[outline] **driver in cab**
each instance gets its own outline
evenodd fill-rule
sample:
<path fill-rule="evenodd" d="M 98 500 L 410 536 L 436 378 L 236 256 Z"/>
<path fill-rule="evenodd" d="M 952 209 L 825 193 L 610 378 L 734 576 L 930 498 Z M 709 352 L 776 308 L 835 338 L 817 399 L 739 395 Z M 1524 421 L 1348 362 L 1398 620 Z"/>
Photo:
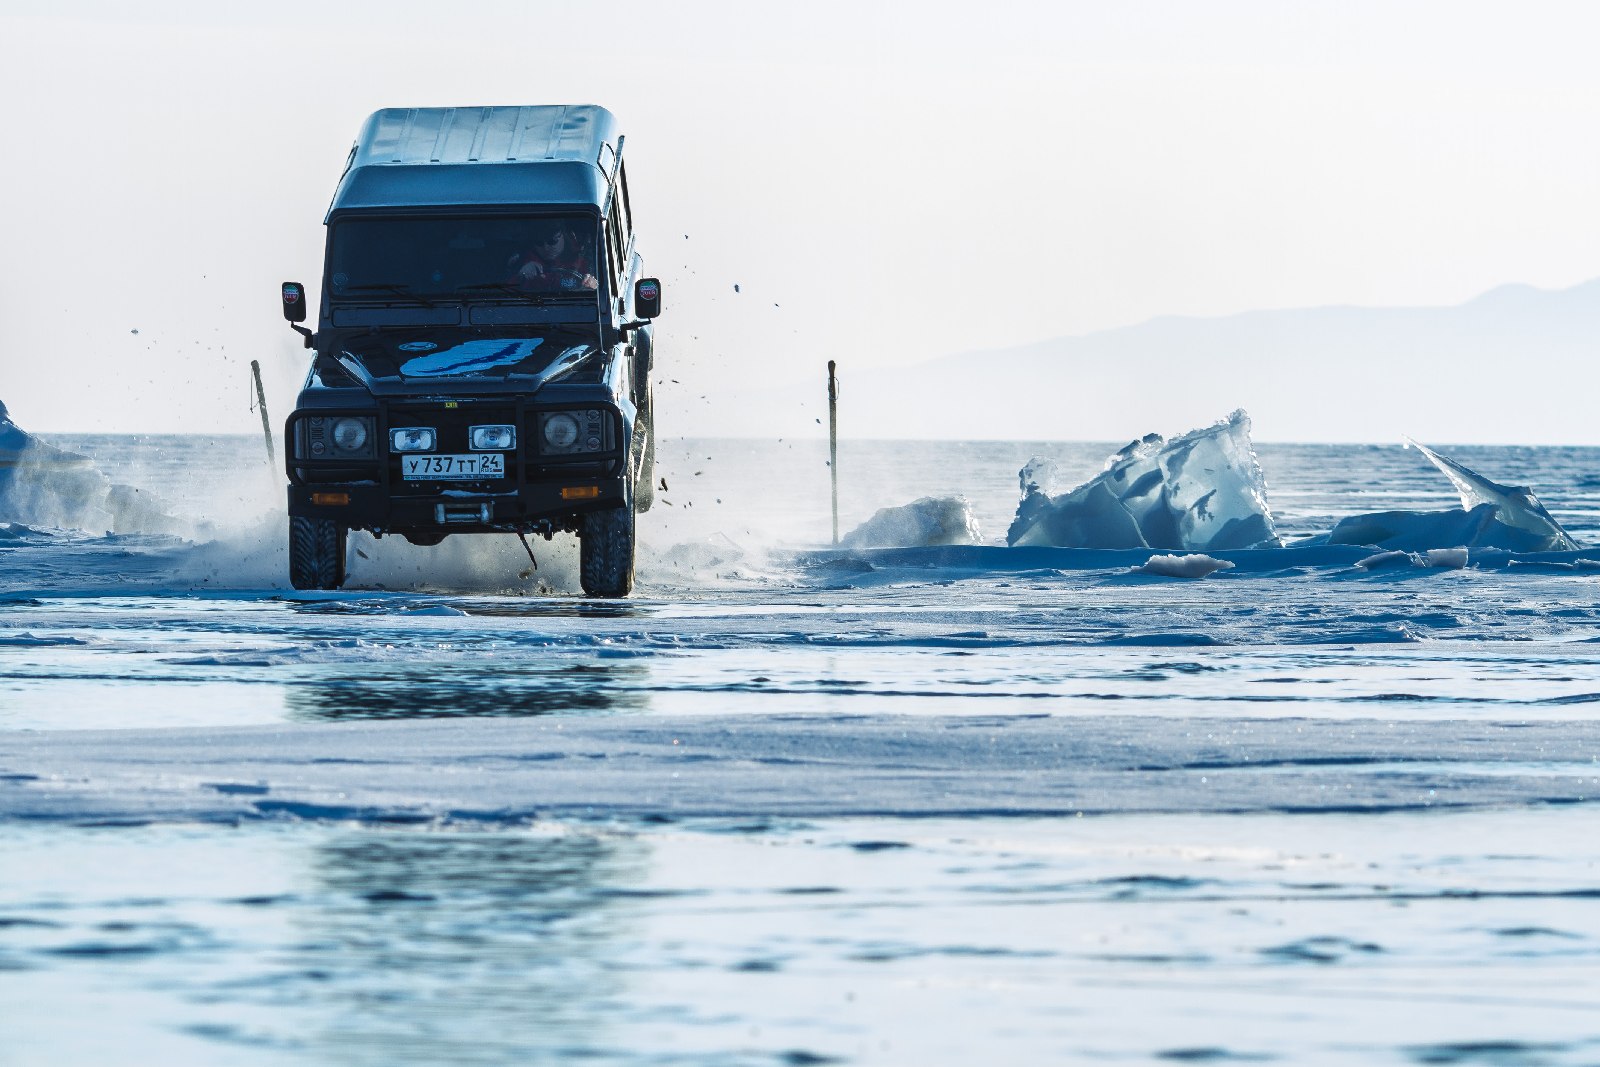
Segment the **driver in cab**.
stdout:
<path fill-rule="evenodd" d="M 547 291 L 597 288 L 597 280 L 576 238 L 562 221 L 553 221 L 536 229 L 532 236 L 533 248 L 514 260 L 517 267 L 511 283 L 523 289 Z"/>

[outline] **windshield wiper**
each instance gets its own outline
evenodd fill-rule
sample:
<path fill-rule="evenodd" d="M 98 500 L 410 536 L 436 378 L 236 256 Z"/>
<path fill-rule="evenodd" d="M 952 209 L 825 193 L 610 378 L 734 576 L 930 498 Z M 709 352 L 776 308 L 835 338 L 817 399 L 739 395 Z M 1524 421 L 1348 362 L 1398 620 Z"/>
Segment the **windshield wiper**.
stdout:
<path fill-rule="evenodd" d="M 463 285 L 456 287 L 456 292 L 468 292 L 491 291 L 503 293 L 508 295 L 520 297 L 529 295 L 527 291 L 519 288 L 509 283 L 499 282 L 491 282 Z"/>
<path fill-rule="evenodd" d="M 403 298 L 415 301 L 427 307 L 431 308 L 435 306 L 433 302 L 419 295 L 412 293 L 408 286 L 395 283 L 373 283 L 345 287 L 344 292 L 373 291 L 385 291 Z"/>
<path fill-rule="evenodd" d="M 494 292 L 504 294 L 540 307 L 556 302 L 576 302 L 589 303 L 598 299 L 595 290 L 543 290 L 522 288 L 510 283 L 495 282 L 464 285 L 456 287 L 456 292 Z"/>

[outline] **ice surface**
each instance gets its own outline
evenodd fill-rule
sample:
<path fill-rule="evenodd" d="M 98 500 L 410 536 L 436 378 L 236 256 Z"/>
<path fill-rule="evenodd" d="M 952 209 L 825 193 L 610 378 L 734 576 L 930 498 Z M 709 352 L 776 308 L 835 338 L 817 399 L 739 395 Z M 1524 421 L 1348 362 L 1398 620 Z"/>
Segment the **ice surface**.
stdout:
<path fill-rule="evenodd" d="M 1215 719 L 1202 730 L 1176 729 L 1167 717 L 1010 714 L 951 716 L 921 711 L 907 715 L 709 716 L 443 716 L 426 721 L 374 715 L 363 721 L 282 723 L 268 726 L 11 732 L 0 749 L 0 825 L 23 818 L 64 824 L 115 821 L 232 822 L 263 819 L 386 824 L 451 822 L 475 826 L 521 825 L 547 817 L 816 817 L 1124 814 L 1162 812 L 1385 811 L 1571 803 L 1590 794 L 1591 756 L 1600 728 L 1593 720 L 1476 724 L 1429 720 L 1298 718 Z M 1497 771 L 1476 767 L 1486 749 L 1507 766 Z M 1196 791 L 1196 770 L 1214 778 Z"/>
<path fill-rule="evenodd" d="M 1063 495 L 1051 496 L 1044 477 L 1049 467 L 1037 459 L 1021 470 L 1023 498 L 1006 539 L 1013 546 L 1045 545 L 1086 548 L 1150 548 L 1204 551 L 1279 546 L 1261 470 L 1251 445 L 1249 416 L 1239 409 L 1225 419 L 1167 442 L 1156 433 L 1132 442 L 1109 459 L 1103 473 Z"/>
<path fill-rule="evenodd" d="M 880 508 L 872 517 L 841 539 L 842 546 L 852 548 L 901 548 L 946 545 L 971 545 L 981 543 L 981 532 L 966 497 L 950 497 L 922 497 L 905 506 Z"/>
<path fill-rule="evenodd" d="M 1407 438 L 1408 443 L 1416 448 L 1448 477 L 1459 493 L 1463 508 L 1470 510 L 1485 505 L 1493 506 L 1498 522 L 1528 533 L 1541 540 L 1543 551 L 1575 551 L 1579 546 L 1547 511 L 1528 487 L 1501 485 L 1413 440 Z"/>
<path fill-rule="evenodd" d="M 1046 1062 L 1068 1047 L 1130 1062 L 1464 1062 L 1593 1063 L 1600 927 L 1586 842 L 1600 832 L 1594 757 L 1600 749 L 1600 578 L 1581 554 L 1472 549 L 1466 571 L 1457 545 L 1374 574 L 1352 566 L 1374 550 L 1336 544 L 1198 552 L 978 545 L 769 553 L 777 532 L 816 545 L 828 526 L 827 449 L 697 444 L 641 526 L 640 593 L 624 602 L 524 594 L 572 568 L 571 543 L 535 541 L 536 573 L 513 538 L 452 539 L 438 550 L 352 537 L 353 589 L 286 591 L 281 513 L 208 544 L 0 524 L 0 978 L 8 974 L 5 1048 L 18 1063 L 107 1064 L 134 1047 L 170 1064 L 560 1062 L 694 1064 Z M 1017 504 L 1010 478 L 1030 453 L 1007 443 L 853 443 L 842 505 L 851 515 L 964 487 L 986 528 L 1002 527 Z M 1280 531 L 1326 531 L 1338 514 L 1416 506 L 1438 474 L 1397 448 L 1266 446 Z M 233 508 L 221 489 L 262 460 L 259 437 L 228 442 L 73 441 L 112 479 L 168 488 L 201 468 L 215 475 L 176 499 Z M 1579 538 L 1596 539 L 1592 449 L 1537 452 L 1552 509 Z M 1168 553 L 1236 564 L 1203 587 L 1128 572 Z M 1065 487 L 1088 480 L 1109 449 L 1061 445 Z M 1425 986 L 1428 1011 L 1394 1012 Z M 1130 1022 L 1127 991 L 1148 993 Z M 96 1026 L 80 1025 L 89 990 Z"/>
<path fill-rule="evenodd" d="M 1168 577 L 1197 579 L 1205 577 L 1220 570 L 1232 569 L 1236 564 L 1202 554 L 1179 555 L 1163 555 L 1153 556 L 1142 565 L 1134 568 L 1135 572 Z"/>

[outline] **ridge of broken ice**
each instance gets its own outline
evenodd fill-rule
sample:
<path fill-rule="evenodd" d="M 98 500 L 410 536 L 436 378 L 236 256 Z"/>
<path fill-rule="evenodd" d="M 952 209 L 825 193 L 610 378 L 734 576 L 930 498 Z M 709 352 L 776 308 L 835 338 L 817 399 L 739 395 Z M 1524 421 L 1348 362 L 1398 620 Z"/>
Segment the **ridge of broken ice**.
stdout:
<path fill-rule="evenodd" d="M 1033 460 L 1020 473 L 1023 497 L 1007 535 L 1008 545 L 1090 548 L 1145 548 L 1200 551 L 1281 547 L 1267 500 L 1265 482 L 1251 444 L 1249 415 L 1241 409 L 1214 424 L 1167 441 L 1155 433 L 1134 441 L 1108 459 L 1103 473 L 1063 495 L 1051 496 L 1047 490 L 1045 461 Z"/>
<path fill-rule="evenodd" d="M 1300 544 L 1362 545 L 1393 552 L 1414 553 L 1453 548 L 1483 549 L 1490 548 L 1524 552 L 1573 552 L 1581 548 L 1548 512 L 1528 487 L 1502 485 L 1407 437 L 1408 446 L 1413 446 L 1450 479 L 1461 498 L 1462 508 L 1433 511 L 1390 511 L 1346 516 L 1327 534 L 1308 539 Z"/>
<path fill-rule="evenodd" d="M 174 523 L 159 503 L 138 488 L 113 483 L 87 457 L 47 444 L 15 424 L 4 404 L 0 401 L 0 522 L 71 529 L 160 533 L 169 531 Z"/>
<path fill-rule="evenodd" d="M 1470 512 L 1483 505 L 1493 505 L 1497 522 L 1543 539 L 1543 551 L 1575 551 L 1579 546 L 1546 510 L 1529 487 L 1504 485 L 1493 481 L 1408 437 L 1406 443 L 1416 448 L 1452 482 L 1461 498 L 1463 509 Z"/>
<path fill-rule="evenodd" d="M 1527 552 L 1572 551 L 1578 546 L 1558 547 L 1552 539 L 1502 522 L 1495 506 L 1485 503 L 1466 511 L 1455 509 L 1428 512 L 1398 511 L 1353 515 L 1341 519 L 1328 534 L 1311 540 L 1339 545 L 1357 545 L 1392 551 L 1417 552 L 1450 547 L 1493 548 Z"/>

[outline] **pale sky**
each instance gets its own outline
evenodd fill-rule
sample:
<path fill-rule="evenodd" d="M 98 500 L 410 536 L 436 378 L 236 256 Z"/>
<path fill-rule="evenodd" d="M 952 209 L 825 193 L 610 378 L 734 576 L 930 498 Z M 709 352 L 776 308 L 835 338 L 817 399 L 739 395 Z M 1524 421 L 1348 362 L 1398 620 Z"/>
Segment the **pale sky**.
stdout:
<path fill-rule="evenodd" d="M 664 280 L 667 309 L 657 336 L 665 374 L 680 382 L 657 393 L 665 423 L 708 390 L 735 404 L 739 388 L 813 377 L 829 358 L 866 370 L 1130 324 L 1153 317 L 1337 304 L 1445 306 L 1509 281 L 1560 289 L 1600 275 L 1599 5 L 1584 3 L 1340 2 L 760 3 L 282 3 L 236 6 L 156 0 L 141 4 L 6 1 L 0 12 L 0 89 L 11 106 L 0 189 L 6 211 L 0 394 L 20 426 L 41 431 L 250 431 L 248 360 L 262 360 L 275 423 L 288 412 L 306 357 L 278 314 L 279 281 L 320 282 L 322 217 L 355 132 L 377 107 L 597 102 L 619 115 L 647 265 Z M 696 404 L 679 433 L 717 433 L 717 404 Z M 1130 436 L 1150 429 L 1129 411 Z"/>

